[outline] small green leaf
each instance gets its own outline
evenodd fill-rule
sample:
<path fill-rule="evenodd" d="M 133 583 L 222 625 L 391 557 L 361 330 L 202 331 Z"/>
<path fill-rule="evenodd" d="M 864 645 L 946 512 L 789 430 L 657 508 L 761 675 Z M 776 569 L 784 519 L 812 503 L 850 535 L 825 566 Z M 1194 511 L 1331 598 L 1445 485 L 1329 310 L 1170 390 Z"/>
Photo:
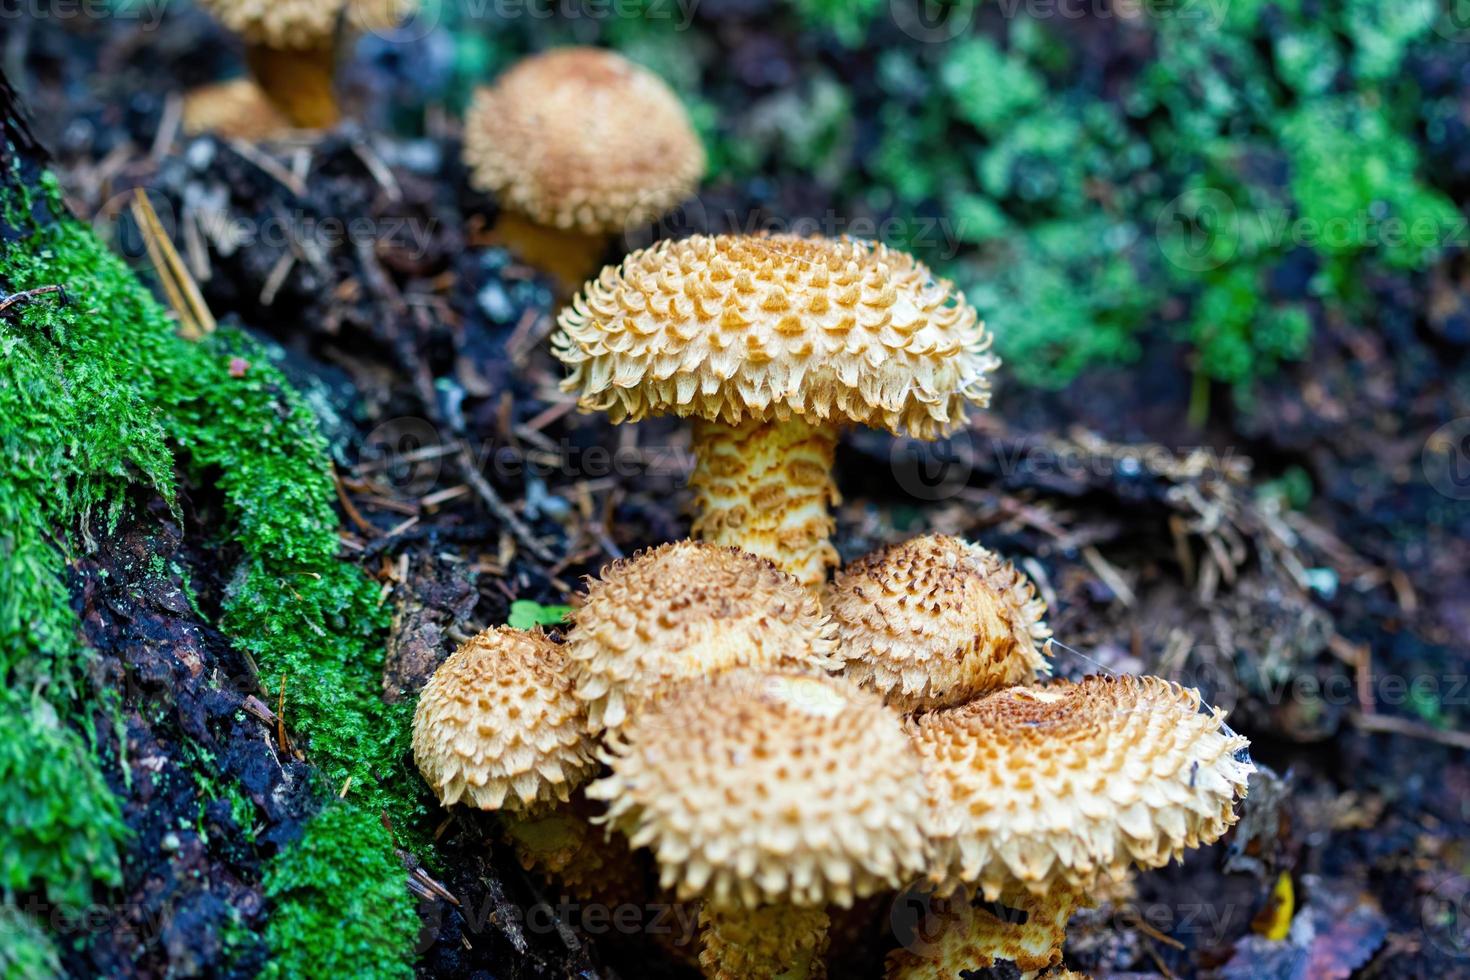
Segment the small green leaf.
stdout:
<path fill-rule="evenodd" d="M 572 607 L 565 605 L 543 605 L 531 600 L 516 600 L 511 603 L 508 619 L 508 625 L 516 629 L 530 629 L 540 626 L 553 626 L 563 623 L 572 611 Z"/>

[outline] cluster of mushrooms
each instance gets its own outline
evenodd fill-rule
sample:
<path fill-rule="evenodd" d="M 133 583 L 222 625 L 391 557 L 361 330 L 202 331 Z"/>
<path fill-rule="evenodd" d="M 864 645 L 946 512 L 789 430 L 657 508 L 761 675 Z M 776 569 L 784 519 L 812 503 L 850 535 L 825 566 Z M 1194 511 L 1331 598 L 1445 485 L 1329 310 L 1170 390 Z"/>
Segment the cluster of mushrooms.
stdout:
<path fill-rule="evenodd" d="M 1104 677 L 1046 681 L 1051 645 L 1043 601 L 1023 573 L 985 547 L 942 535 L 920 536 L 835 568 L 833 453 L 842 428 L 860 424 L 927 440 L 963 427 L 970 406 L 985 407 L 996 360 L 978 315 L 959 292 L 909 255 L 867 241 L 723 234 L 662 241 L 602 270 L 562 311 L 552 345 L 583 408 L 624 424 L 662 413 L 693 420 L 694 539 L 663 544 L 605 567 L 578 598 L 565 639 L 502 627 L 481 633 L 451 656 L 424 687 L 414 717 L 414 758 L 441 802 L 497 811 L 523 862 L 591 900 L 648 902 L 629 852 L 651 855 L 664 895 L 700 905 L 698 963 L 708 978 L 824 977 L 832 912 L 869 896 L 922 888 L 938 928 L 888 955 L 890 978 L 954 978 L 1005 959 L 1029 975 L 1060 975 L 1065 923 L 1097 887 L 1135 867 L 1157 867 L 1225 833 L 1253 768 L 1245 744 L 1195 692 L 1154 677 Z M 497 155 L 537 137 L 530 119 L 509 133 L 470 135 L 466 153 L 486 186 L 545 226 L 592 235 L 631 218 L 605 197 L 564 199 L 568 175 L 502 167 Z M 656 195 L 623 194 L 645 210 L 689 190 L 691 162 Z M 679 154 L 629 161 L 630 174 Z M 523 85 L 534 64 L 503 84 Z"/>
<path fill-rule="evenodd" d="M 871 242 L 816 237 L 699 235 L 634 252 L 587 283 L 562 312 L 552 345 L 583 408 L 624 424 L 662 413 L 693 420 L 694 539 L 663 544 L 606 567 L 579 598 L 566 639 L 501 626 L 474 636 L 441 665 L 419 695 L 412 742 L 418 768 L 441 802 L 495 812 L 524 863 L 591 901 L 652 902 L 633 852 L 650 854 L 667 897 L 700 904 L 699 964 L 708 978 L 824 977 L 832 912 L 869 896 L 919 889 L 929 896 L 934 928 L 888 955 L 889 978 L 946 978 L 1008 960 L 1027 975 L 1060 976 L 1065 924 L 1099 887 L 1137 867 L 1155 868 L 1224 834 L 1253 769 L 1245 742 L 1193 691 L 1151 676 L 1047 680 L 1051 642 L 1043 602 L 1023 573 L 985 547 L 938 534 L 916 537 L 836 568 L 834 451 L 843 428 L 860 424 L 923 440 L 951 434 L 989 400 L 990 337 L 963 295 L 909 255 Z M 476 186 L 497 195 L 502 243 L 573 285 L 618 232 L 654 218 L 693 192 L 706 167 L 703 151 L 676 96 L 652 74 L 607 51 L 573 47 L 530 58 L 477 96 L 466 123 L 465 158 Z M 329 42 L 346 22 L 391 22 L 411 0 L 206 0 L 242 36 L 266 101 L 298 126 L 331 123 Z"/>

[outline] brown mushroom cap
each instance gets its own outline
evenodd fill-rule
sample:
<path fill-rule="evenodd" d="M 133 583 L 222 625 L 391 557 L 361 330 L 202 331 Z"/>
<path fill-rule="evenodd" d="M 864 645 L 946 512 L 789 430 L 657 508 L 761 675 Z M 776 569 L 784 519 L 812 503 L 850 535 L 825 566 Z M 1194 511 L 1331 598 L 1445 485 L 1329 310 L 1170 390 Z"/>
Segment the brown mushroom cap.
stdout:
<path fill-rule="evenodd" d="M 988 899 L 1021 887 L 1039 894 L 1059 885 L 1085 889 L 1101 873 L 1117 878 L 1133 863 L 1146 868 L 1161 866 L 1184 851 L 1218 839 L 1236 819 L 1233 807 L 1254 768 L 1246 755 L 1247 741 L 1225 727 L 1219 709 L 1201 710 L 1199 693 L 1154 677 L 1089 677 L 1078 683 L 1057 681 L 1043 688 L 1010 688 L 960 706 L 921 715 L 907 725 L 926 765 L 939 823 L 945 884 L 979 884 Z"/>
<path fill-rule="evenodd" d="M 571 369 L 563 389 L 580 393 L 583 409 L 606 411 L 615 423 L 663 413 L 739 424 L 744 419 L 779 420 L 795 416 L 815 424 L 853 422 L 932 440 L 965 424 L 967 405 L 988 405 L 988 375 L 1000 362 L 988 350 L 990 338 L 962 294 L 911 256 L 872 242 L 849 239 L 721 235 L 662 242 L 627 256 L 618 268 L 609 268 L 562 312 L 552 348 Z"/>
<path fill-rule="evenodd" d="M 1022 683 L 1049 671 L 1049 631 L 1044 622 L 1045 606 L 1029 579 L 1008 562 L 983 547 L 944 535 L 925 535 L 869 554 L 838 572 L 824 602 L 831 615 L 848 676 L 883 695 L 889 704 L 905 712 L 963 703 L 986 691 Z"/>
<path fill-rule="evenodd" d="M 585 47 L 559 48 L 522 60 L 489 87 L 478 90 L 465 120 L 465 156 L 475 186 L 494 193 L 507 206 L 544 225 L 594 234 L 617 232 L 632 224 L 650 221 L 693 193 L 706 168 L 703 148 L 678 97 L 657 75 L 610 51 Z"/>
<path fill-rule="evenodd" d="M 445 807 L 463 800 L 483 810 L 527 810 L 556 799 L 566 803 L 570 791 L 595 768 L 583 704 L 573 696 L 570 668 L 560 647 L 543 634 L 502 627 L 484 631 L 465 643 L 439 667 L 421 692 L 414 716 L 412 748 L 421 773 Z"/>
<path fill-rule="evenodd" d="M 924 868 L 924 784 L 919 760 L 896 715 L 874 696 L 839 678 L 741 669 L 676 688 L 657 708 L 640 714 L 611 745 L 611 775 L 589 786 L 588 796 L 609 802 L 609 820 L 638 847 L 650 847 L 661 868 L 663 883 L 685 898 L 701 895 L 716 906 L 754 909 L 764 904 L 849 905 L 855 898 L 897 885 Z"/>
<path fill-rule="evenodd" d="M 200 0 L 201 5 L 227 28 L 248 42 L 283 50 L 316 49 L 334 37 L 338 19 L 345 6 L 345 0 Z"/>
<path fill-rule="evenodd" d="M 290 131 L 291 125 L 253 80 L 241 78 L 196 88 L 185 94 L 181 124 L 184 132 L 191 135 L 206 132 L 216 132 L 222 136 L 258 142 L 280 136 Z"/>
<path fill-rule="evenodd" d="M 576 695 L 587 702 L 592 729 L 617 728 L 648 699 L 656 697 L 679 682 L 737 667 L 836 669 L 837 663 L 827 621 L 816 598 L 793 578 L 763 558 L 736 549 L 685 540 L 665 544 L 606 567 L 599 579 L 590 580 L 584 604 L 576 611 L 565 652 L 577 666 Z"/>

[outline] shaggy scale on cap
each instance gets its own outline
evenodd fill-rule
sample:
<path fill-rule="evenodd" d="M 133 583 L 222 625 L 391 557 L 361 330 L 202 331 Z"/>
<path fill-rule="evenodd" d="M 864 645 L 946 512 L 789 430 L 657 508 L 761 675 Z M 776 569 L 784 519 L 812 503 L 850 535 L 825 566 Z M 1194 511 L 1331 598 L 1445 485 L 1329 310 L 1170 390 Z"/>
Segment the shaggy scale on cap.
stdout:
<path fill-rule="evenodd" d="M 747 419 L 769 421 L 800 417 L 813 424 L 854 422 L 924 439 L 938 438 L 965 424 L 967 405 L 988 405 L 988 376 L 1000 362 L 989 351 L 990 338 L 962 294 L 908 254 L 871 242 L 848 239 L 721 235 L 666 241 L 627 256 L 618 268 L 610 267 L 561 313 L 553 348 L 572 371 L 562 387 L 580 394 L 583 409 L 607 411 L 615 423 L 660 414 L 703 418 L 735 425 Z"/>
<path fill-rule="evenodd" d="M 541 224 L 593 234 L 613 233 L 652 220 L 692 194 L 705 170 L 705 152 L 678 97 L 659 77 L 611 51 L 570 46 L 524 59 L 491 86 L 479 90 L 466 117 L 464 155 L 477 188 L 495 193 L 500 202 Z"/>
<path fill-rule="evenodd" d="M 567 802 L 570 790 L 590 774 L 595 767 L 583 704 L 573 696 L 570 669 L 560 648 L 543 634 L 502 627 L 482 632 L 464 644 L 439 667 L 421 692 L 414 716 L 412 748 L 421 773 L 445 807 L 462 800 L 483 810 L 525 810 L 553 800 Z"/>
<path fill-rule="evenodd" d="M 1026 576 L 988 549 L 945 535 L 926 535 L 869 554 L 838 572 L 824 603 L 832 617 L 842 655 L 848 659 L 843 674 L 880 693 L 891 706 L 905 712 L 960 704 L 990 690 L 1024 683 L 1049 670 L 1049 630 L 1043 620 L 1045 605 Z"/>
<path fill-rule="evenodd" d="M 817 600 L 789 575 L 754 554 L 701 542 L 679 541 L 657 547 L 606 567 L 599 579 L 589 580 L 585 601 L 575 613 L 565 652 L 576 665 L 576 695 L 587 703 L 592 729 L 619 728 L 642 704 L 681 682 L 738 667 L 834 669 L 838 666 L 828 624 Z"/>
<path fill-rule="evenodd" d="M 637 846 L 651 849 L 661 868 L 663 887 L 675 888 L 680 898 L 702 896 L 715 907 L 755 909 L 763 905 L 850 905 L 855 898 L 898 885 L 925 869 L 925 786 L 919 760 L 896 715 L 871 694 L 839 678 L 737 671 L 677 688 L 654 710 L 640 714 L 610 746 L 611 775 L 589 786 L 588 796 L 609 802 L 608 819 Z"/>
<path fill-rule="evenodd" d="M 334 36 L 338 19 L 345 7 L 345 0 L 200 0 L 200 5 L 215 17 L 227 28 L 249 42 L 283 50 L 318 48 Z"/>
<path fill-rule="evenodd" d="M 941 858 L 945 886 L 978 884 L 988 900 L 1021 888 L 1039 894 L 1060 886 L 1085 890 L 1099 875 L 1120 876 L 1132 864 L 1151 869 L 1220 837 L 1236 820 L 1233 807 L 1254 768 L 1246 755 L 1247 741 L 1229 730 L 1217 708 L 1203 711 L 1198 693 L 1154 677 L 1088 677 L 1079 683 L 1055 682 L 1041 689 L 1006 689 L 964 705 L 917 716 L 907 726 L 925 762 L 937 812 Z"/>

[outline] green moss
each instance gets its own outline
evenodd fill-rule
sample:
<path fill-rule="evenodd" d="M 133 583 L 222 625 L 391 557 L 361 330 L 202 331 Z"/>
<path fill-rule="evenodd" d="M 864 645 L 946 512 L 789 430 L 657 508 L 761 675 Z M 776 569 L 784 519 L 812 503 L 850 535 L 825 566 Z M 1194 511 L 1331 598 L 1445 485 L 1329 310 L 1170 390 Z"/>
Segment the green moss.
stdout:
<path fill-rule="evenodd" d="M 277 909 L 266 930 L 267 943 L 275 955 L 262 976 L 270 978 L 316 978 L 366 975 L 387 978 L 410 978 L 414 973 L 402 958 L 384 958 L 384 950 L 412 950 L 418 927 L 417 915 L 404 901 L 403 870 L 393 856 L 391 835 L 374 815 L 358 807 L 332 805 L 312 821 L 302 839 L 271 866 L 265 882 L 266 893 Z"/>
<path fill-rule="evenodd" d="M 4 845 L 0 850 L 0 889 L 14 894 L 42 882 L 50 902 L 78 907 L 90 902 L 94 880 L 108 886 L 122 883 L 116 845 L 125 831 L 117 801 L 104 782 L 89 745 L 77 730 L 61 721 L 52 705 L 39 696 L 27 697 L 23 691 L 0 691 L 0 775 L 0 816 Z"/>
<path fill-rule="evenodd" d="M 0 664 L 10 696 L 0 708 L 9 730 L 29 732 L 11 750 L 27 749 L 25 765 L 0 753 L 0 845 L 7 888 L 43 886 L 53 895 L 85 899 L 93 881 L 114 884 L 122 826 L 93 754 L 76 728 L 95 702 L 84 681 L 85 656 L 66 581 L 67 556 L 116 519 L 129 483 L 142 483 L 171 499 L 176 465 L 219 492 L 226 512 L 215 545 L 240 560 L 226 594 L 220 628 L 258 664 L 263 686 L 275 692 L 284 677 L 287 724 L 324 775 L 323 791 L 354 777 L 349 802 L 327 812 L 375 825 L 383 811 L 406 831 L 422 807 L 401 762 L 408 745 L 409 707 L 388 708 L 378 696 L 385 615 L 374 583 L 337 557 L 337 524 L 325 444 L 313 417 L 253 340 L 226 329 L 195 345 L 178 339 L 164 310 L 91 232 L 64 214 L 52 185 L 48 203 L 56 218 L 0 252 L 0 282 L 10 292 L 63 283 L 69 302 L 42 295 L 0 323 Z M 397 923 L 412 910 L 402 874 L 382 834 L 362 838 L 357 849 L 382 845 L 379 862 L 355 858 L 343 865 L 337 881 L 380 897 L 355 939 L 336 929 L 320 930 L 313 955 L 367 975 L 399 975 L 409 952 Z M 298 935 L 293 919 L 312 919 L 311 896 L 296 893 L 273 913 L 274 936 Z M 5 200 L 7 223 L 22 229 L 37 201 Z M 275 958 L 299 958 L 301 950 L 272 946 Z M 344 877 L 357 871 L 378 877 L 357 881 Z M 379 937 L 369 954 L 362 936 Z"/>
<path fill-rule="evenodd" d="M 53 944 L 37 922 L 13 905 L 0 903 L 0 935 L 4 941 L 0 943 L 0 977 L 4 980 L 52 980 L 63 976 L 57 952 Z"/>

